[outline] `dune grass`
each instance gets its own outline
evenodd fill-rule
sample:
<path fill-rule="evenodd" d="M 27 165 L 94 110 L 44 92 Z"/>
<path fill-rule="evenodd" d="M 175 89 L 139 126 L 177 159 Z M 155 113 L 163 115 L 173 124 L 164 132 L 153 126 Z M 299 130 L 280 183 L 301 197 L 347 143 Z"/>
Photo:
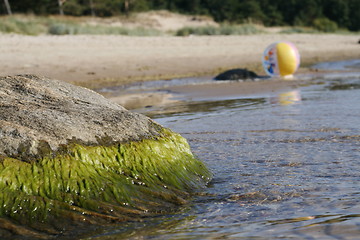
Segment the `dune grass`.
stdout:
<path fill-rule="evenodd" d="M 218 26 L 184 27 L 175 31 L 166 32 L 146 26 L 142 27 L 138 23 L 138 27 L 127 27 L 121 26 L 121 23 L 136 21 L 123 18 L 104 19 L 98 18 L 85 17 L 53 16 L 15 15 L 12 16 L 4 16 L 0 17 L 0 33 L 11 33 L 27 35 L 117 35 L 140 36 L 153 36 L 170 35 L 181 36 L 198 35 L 202 36 L 223 35 L 248 35 L 266 33 L 268 32 L 263 26 L 249 23 L 245 24 L 233 24 L 225 23 Z M 300 33 L 332 33 L 345 34 L 350 32 L 336 26 L 330 22 L 320 20 L 312 27 L 295 26 L 282 29 L 279 33 L 287 34 Z"/>
<path fill-rule="evenodd" d="M 234 25 L 227 24 L 223 24 L 218 27 L 213 26 L 195 27 L 185 27 L 176 31 L 175 35 L 178 36 L 201 35 L 248 35 L 261 33 L 265 32 L 256 26 L 252 24 Z"/>
<path fill-rule="evenodd" d="M 154 29 L 144 28 L 139 27 L 137 28 L 112 27 L 110 26 L 99 26 L 83 25 L 71 23 L 54 23 L 49 26 L 47 33 L 53 35 L 117 35 L 140 36 L 158 36 L 163 34 L 159 31 Z"/>
<path fill-rule="evenodd" d="M 139 27 L 129 28 L 118 26 L 113 26 L 102 24 L 91 24 L 87 23 L 88 18 L 54 17 L 43 17 L 19 15 L 1 17 L 0 22 L 0 32 L 5 33 L 11 33 L 27 35 L 79 35 L 83 34 L 92 35 L 118 35 L 141 36 L 156 36 L 164 34 L 161 31 L 150 28 L 143 28 Z"/>
<path fill-rule="evenodd" d="M 47 24 L 49 24 L 49 22 L 42 18 L 28 18 L 16 16 L 11 16 L 7 17 L 1 17 L 0 22 L 0 32 L 5 33 L 12 33 L 28 35 L 37 35 L 45 33 L 47 30 Z"/>
<path fill-rule="evenodd" d="M 280 31 L 279 33 L 284 34 L 290 34 L 307 33 L 318 33 L 320 32 L 312 28 L 300 27 L 288 27 L 290 28 L 286 28 Z"/>

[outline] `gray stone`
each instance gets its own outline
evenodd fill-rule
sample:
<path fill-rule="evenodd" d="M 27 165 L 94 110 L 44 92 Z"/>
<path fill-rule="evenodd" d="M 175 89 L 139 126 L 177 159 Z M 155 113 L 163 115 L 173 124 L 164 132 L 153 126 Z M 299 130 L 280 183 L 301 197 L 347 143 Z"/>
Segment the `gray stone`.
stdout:
<path fill-rule="evenodd" d="M 109 101 L 102 96 L 88 89 L 77 87 L 67 83 L 31 75 L 20 75 L 20 76 L 0 78 L 0 155 L 5 155 L 9 157 L 22 158 L 25 162 L 42 154 L 44 149 L 55 151 L 62 145 L 74 141 L 87 145 L 94 145 L 118 142 L 124 142 L 151 137 L 158 134 L 158 126 L 150 119 L 140 114 L 129 112 L 121 106 Z"/>

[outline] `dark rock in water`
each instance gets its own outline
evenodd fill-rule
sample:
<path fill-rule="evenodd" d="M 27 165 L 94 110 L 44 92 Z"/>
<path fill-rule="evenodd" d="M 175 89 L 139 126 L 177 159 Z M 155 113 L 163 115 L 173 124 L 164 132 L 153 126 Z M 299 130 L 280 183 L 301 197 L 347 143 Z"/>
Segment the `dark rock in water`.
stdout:
<path fill-rule="evenodd" d="M 90 90 L 46 78 L 29 75 L 0 78 L 0 236 L 11 238 L 14 234 L 34 238 L 46 238 L 61 234 L 65 235 L 89 231 L 95 225 L 104 226 L 118 222 L 131 220 L 135 221 L 145 217 L 164 212 L 184 203 L 192 190 L 204 187 L 212 176 L 204 165 L 194 157 L 186 140 L 178 134 L 161 126 L 143 115 L 131 112 Z"/>
<path fill-rule="evenodd" d="M 252 80 L 259 77 L 257 74 L 252 71 L 250 71 L 246 69 L 242 69 L 238 68 L 240 69 L 232 69 L 224 72 L 218 75 L 213 79 L 218 80 L 246 80 L 250 79 Z"/>

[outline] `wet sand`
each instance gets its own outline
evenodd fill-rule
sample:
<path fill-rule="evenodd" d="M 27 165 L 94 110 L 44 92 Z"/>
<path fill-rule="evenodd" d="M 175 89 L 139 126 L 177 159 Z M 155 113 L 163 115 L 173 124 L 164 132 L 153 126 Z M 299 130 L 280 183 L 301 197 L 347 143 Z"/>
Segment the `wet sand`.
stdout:
<path fill-rule="evenodd" d="M 107 98 L 123 106 L 128 109 L 136 109 L 140 112 L 151 112 L 166 109 L 166 112 L 177 112 L 179 107 L 189 104 L 210 101 L 220 101 L 224 99 L 234 99 L 259 96 L 276 95 L 282 95 L 285 93 L 290 93 L 303 86 L 307 86 L 315 84 L 322 84 L 324 75 L 331 73 L 337 74 L 333 71 L 313 71 L 302 74 L 298 74 L 291 79 L 271 78 L 260 79 L 241 81 L 219 81 L 213 80 L 210 76 L 206 77 L 177 79 L 166 81 L 155 81 L 150 85 L 146 83 L 134 84 L 119 88 L 115 87 L 100 89 L 97 91 Z M 345 72 L 338 74 L 347 74 Z"/>
<path fill-rule="evenodd" d="M 226 82 L 217 81 L 212 84 L 210 83 L 201 85 L 183 86 L 177 86 L 168 88 L 169 91 L 177 93 L 192 99 L 201 100 L 207 100 L 210 98 L 218 98 L 236 96 L 243 95 L 241 96 L 261 94 L 268 92 L 274 92 L 290 90 L 295 88 L 299 86 L 304 81 L 298 80 L 291 80 L 271 79 L 267 79 L 269 80 L 264 80 L 252 82 L 224 81 Z"/>
<path fill-rule="evenodd" d="M 280 40 L 293 42 L 299 49 L 302 60 L 302 66 L 305 67 L 312 63 L 335 60 L 359 58 L 360 45 L 358 43 L 358 35 L 306 34 L 260 34 L 248 36 L 206 36 L 174 37 L 170 36 L 154 37 L 102 36 L 36 36 L 0 35 L 0 71 L 2 76 L 20 74 L 37 74 L 92 88 L 100 88 L 104 86 L 113 86 L 145 81 L 178 77 L 213 75 L 230 68 L 248 68 L 262 74 L 261 59 L 263 50 L 271 43 Z"/>

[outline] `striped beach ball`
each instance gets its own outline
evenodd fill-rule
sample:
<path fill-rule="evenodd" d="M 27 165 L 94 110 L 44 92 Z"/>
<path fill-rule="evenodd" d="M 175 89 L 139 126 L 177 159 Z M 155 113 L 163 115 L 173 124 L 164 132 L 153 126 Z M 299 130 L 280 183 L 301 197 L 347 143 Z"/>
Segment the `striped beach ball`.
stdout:
<path fill-rule="evenodd" d="M 270 76 L 276 76 L 287 77 L 291 76 L 295 73 L 298 68 L 300 64 L 300 56 L 298 51 L 294 44 L 290 42 L 275 42 L 267 47 L 264 52 L 262 61 L 265 72 Z"/>

